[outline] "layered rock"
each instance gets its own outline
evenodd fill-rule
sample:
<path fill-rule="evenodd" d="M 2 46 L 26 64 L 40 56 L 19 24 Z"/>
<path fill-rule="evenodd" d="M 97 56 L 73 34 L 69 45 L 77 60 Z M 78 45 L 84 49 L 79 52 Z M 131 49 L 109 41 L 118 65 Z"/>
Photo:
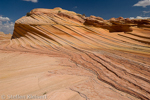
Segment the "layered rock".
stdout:
<path fill-rule="evenodd" d="M 122 24 L 127 24 L 131 26 L 136 26 L 140 28 L 141 27 L 150 28 L 149 26 L 150 24 L 150 19 L 131 19 L 127 18 L 125 19 L 122 17 L 118 17 L 120 18 L 115 18 L 108 20 L 113 23 L 114 22 L 116 22 Z"/>
<path fill-rule="evenodd" d="M 87 17 L 84 23 L 86 25 L 93 25 L 93 26 L 102 28 L 110 30 L 108 31 L 111 32 L 131 32 L 133 31 L 131 27 L 134 26 L 141 27 L 150 28 L 150 20 L 148 19 L 131 19 L 127 18 L 125 19 L 122 17 L 116 18 L 112 18 L 108 20 L 104 20 L 101 18 L 93 16 L 89 16 L 91 17 Z"/>
<path fill-rule="evenodd" d="M 116 18 L 118 19 L 112 18 L 109 20 L 103 20 L 102 18 L 96 17 L 91 17 L 91 16 L 87 18 L 86 19 L 84 24 L 87 25 L 93 25 L 93 26 L 102 28 L 110 30 L 108 31 L 111 32 L 132 32 L 133 30 L 129 27 L 133 26 L 130 24 L 123 23 L 120 21 L 124 21 L 124 18 L 122 17 Z"/>
<path fill-rule="evenodd" d="M 67 99 L 76 100 L 111 100 L 109 99 L 115 100 L 119 99 L 124 100 L 149 100 L 150 96 L 150 34 L 149 36 L 150 29 L 146 28 L 131 27 L 137 24 L 128 19 L 124 19 L 121 17 L 117 19 L 113 18 L 113 19 L 107 21 L 102 19 L 103 18 L 93 16 L 87 17 L 59 8 L 53 9 L 35 9 L 31 11 L 29 16 L 25 16 L 19 19 L 15 22 L 15 26 L 12 38 L 10 42 L 0 44 L 1 53 L 0 60 L 0 70 L 1 74 L 0 81 L 1 81 L 0 86 L 4 86 L 0 90 L 0 94 L 16 94 L 20 93 L 24 95 L 31 93 L 35 95 L 47 95 L 47 99 L 54 100 L 69 100 Z M 6 60 L 10 61 L 6 64 Z M 110 33 L 111 30 L 114 33 Z M 131 32 L 130 27 L 133 31 Z M 122 32 L 115 32 L 120 31 Z"/>
<path fill-rule="evenodd" d="M 4 35 L 4 33 L 2 32 L 0 32 L 0 35 Z"/>
<path fill-rule="evenodd" d="M 0 44 L 2 44 L 10 41 L 10 40 L 12 36 L 9 32 L 9 34 L 6 34 L 2 32 L 0 32 Z"/>

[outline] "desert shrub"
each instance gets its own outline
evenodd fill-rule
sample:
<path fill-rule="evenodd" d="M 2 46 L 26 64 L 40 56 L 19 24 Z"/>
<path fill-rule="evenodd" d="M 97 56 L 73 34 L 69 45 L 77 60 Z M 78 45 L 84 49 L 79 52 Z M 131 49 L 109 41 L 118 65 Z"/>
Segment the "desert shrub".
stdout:
<path fill-rule="evenodd" d="M 82 15 L 81 14 L 77 14 L 77 16 L 82 17 Z"/>
<path fill-rule="evenodd" d="M 84 14 L 81 15 L 86 17 L 86 15 Z"/>
<path fill-rule="evenodd" d="M 59 14 L 61 11 L 58 11 Z"/>
<path fill-rule="evenodd" d="M 26 15 L 26 16 L 30 16 L 31 15 L 29 11 Z"/>

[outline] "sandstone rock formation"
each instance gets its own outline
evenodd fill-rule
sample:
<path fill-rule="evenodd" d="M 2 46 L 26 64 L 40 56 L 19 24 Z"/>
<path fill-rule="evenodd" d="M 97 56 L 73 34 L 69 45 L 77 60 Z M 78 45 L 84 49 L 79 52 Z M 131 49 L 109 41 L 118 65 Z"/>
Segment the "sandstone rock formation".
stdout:
<path fill-rule="evenodd" d="M 0 32 L 0 44 L 5 42 L 9 42 L 12 36 L 9 32 L 9 34 L 5 34 L 2 32 Z"/>
<path fill-rule="evenodd" d="M 103 18 L 93 16 L 87 17 L 59 8 L 54 9 L 35 9 L 30 12 L 30 16 L 24 16 L 16 21 L 14 31 L 11 40 L 6 42 L 0 41 L 0 74 L 1 72 L 0 80 L 0 94 L 5 95 L 11 94 L 13 95 L 17 94 L 24 95 L 46 95 L 48 100 L 141 100 L 150 100 L 150 33 L 150 28 L 145 28 L 132 27 L 137 25 L 134 20 L 133 22 L 129 19 L 124 19 L 121 17 L 117 19 L 114 18 L 108 21 L 101 19 Z M 113 30 L 113 34 L 109 32 Z M 122 28 L 118 30 L 119 27 Z M 115 32 L 120 31 L 122 32 Z"/>
<path fill-rule="evenodd" d="M 138 27 L 145 27 L 150 28 L 150 19 L 145 19 L 141 20 L 134 20 L 134 23 L 137 24 Z"/>
<path fill-rule="evenodd" d="M 0 32 L 0 35 L 4 35 L 4 33 L 2 32 Z"/>
<path fill-rule="evenodd" d="M 116 18 L 112 18 L 108 20 L 104 20 L 101 18 L 93 16 L 89 16 L 91 17 L 87 17 L 85 20 L 84 24 L 87 25 L 93 25 L 93 26 L 102 28 L 110 30 L 108 31 L 111 32 L 131 32 L 133 31 L 131 27 L 134 26 L 141 27 L 150 28 L 150 19 L 132 19 L 132 20 L 128 18 L 124 19 L 123 17 Z"/>
<path fill-rule="evenodd" d="M 102 28 L 110 30 L 108 31 L 111 32 L 132 32 L 133 30 L 129 27 L 133 26 L 130 24 L 126 24 L 126 23 L 123 17 L 120 17 L 116 19 L 115 18 L 111 18 L 111 19 L 107 21 L 108 20 L 104 20 L 98 17 L 93 17 L 89 16 L 91 17 L 87 17 L 84 23 L 86 25 L 93 25 L 93 26 Z"/>

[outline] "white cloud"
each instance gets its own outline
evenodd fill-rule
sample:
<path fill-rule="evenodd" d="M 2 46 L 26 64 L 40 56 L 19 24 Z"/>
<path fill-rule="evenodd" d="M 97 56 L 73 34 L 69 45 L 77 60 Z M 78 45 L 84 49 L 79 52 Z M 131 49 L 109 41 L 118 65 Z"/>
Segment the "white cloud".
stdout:
<path fill-rule="evenodd" d="M 150 11 L 143 11 L 144 14 L 150 13 Z"/>
<path fill-rule="evenodd" d="M 39 1 L 37 0 L 22 0 L 25 1 L 30 1 L 34 3 L 37 3 Z"/>
<path fill-rule="evenodd" d="M 14 23 L 9 21 L 11 20 L 7 17 L 4 17 L 0 16 L 0 31 L 5 33 L 6 34 L 11 33 L 12 35 L 14 27 Z"/>
<path fill-rule="evenodd" d="M 132 17 L 129 18 L 131 19 L 146 19 L 150 18 L 150 17 L 145 17 L 137 16 L 136 18 Z"/>
<path fill-rule="evenodd" d="M 150 0 L 142 0 L 137 3 L 132 6 L 142 6 L 143 7 L 150 6 Z"/>
<path fill-rule="evenodd" d="M 136 19 L 134 17 L 130 17 L 130 19 Z"/>
<path fill-rule="evenodd" d="M 72 8 L 76 9 L 78 7 L 76 6 Z"/>
<path fill-rule="evenodd" d="M 0 21 L 9 21 L 11 20 L 7 17 L 4 17 L 0 16 Z"/>

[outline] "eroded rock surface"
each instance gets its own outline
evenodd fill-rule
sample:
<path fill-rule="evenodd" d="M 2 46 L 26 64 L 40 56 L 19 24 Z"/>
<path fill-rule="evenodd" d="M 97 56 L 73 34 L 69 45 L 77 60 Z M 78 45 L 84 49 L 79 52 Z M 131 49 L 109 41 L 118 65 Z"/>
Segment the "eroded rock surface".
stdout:
<path fill-rule="evenodd" d="M 150 100 L 150 33 L 150 28 L 144 28 L 132 27 L 132 24 L 136 25 L 135 23 L 128 19 L 119 18 L 117 19 L 114 18 L 108 21 L 92 16 L 88 18 L 79 14 L 58 8 L 54 9 L 35 9 L 30 12 L 30 16 L 25 16 L 17 20 L 15 23 L 14 34 L 13 32 L 12 39 L 8 42 L 0 41 L 0 74 L 1 72 L 0 81 L 0 94 L 6 95 L 11 94 L 18 94 L 25 95 L 29 94 L 38 95 L 47 95 L 48 100 L 141 100 Z M 123 27 L 128 25 L 133 31 L 120 32 L 116 32 L 110 33 L 110 28 L 116 31 L 116 27 Z M 110 26 L 112 26 L 108 29 L 100 26 L 94 26 L 99 24 Z M 85 25 L 86 18 L 87 19 L 91 20 L 89 25 Z M 128 20 L 128 24 L 124 22 Z M 120 29 L 123 30 L 124 28 Z"/>
<path fill-rule="evenodd" d="M 109 30 L 109 32 L 132 32 L 133 30 L 129 27 L 133 26 L 130 24 L 126 24 L 125 21 L 123 23 L 122 20 L 125 20 L 121 17 L 121 18 L 114 19 L 116 18 L 112 18 L 109 20 L 104 20 L 98 17 L 93 17 L 89 16 L 91 17 L 87 17 L 84 23 L 86 25 L 91 25 L 96 27 L 103 28 Z"/>
<path fill-rule="evenodd" d="M 3 44 L 10 41 L 10 40 L 12 36 L 11 34 L 6 34 L 2 32 L 0 32 L 0 44 L 3 43 Z"/>

